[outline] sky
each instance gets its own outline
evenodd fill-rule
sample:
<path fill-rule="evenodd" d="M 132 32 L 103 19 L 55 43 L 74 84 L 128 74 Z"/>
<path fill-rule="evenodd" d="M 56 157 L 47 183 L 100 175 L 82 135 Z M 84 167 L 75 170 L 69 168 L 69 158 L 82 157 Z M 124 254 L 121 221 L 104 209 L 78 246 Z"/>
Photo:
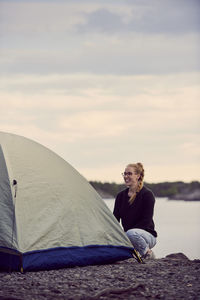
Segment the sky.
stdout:
<path fill-rule="evenodd" d="M 54 151 L 74 167 L 88 180 L 122 183 L 123 179 L 121 174 L 128 163 L 142 162 L 145 170 L 145 181 L 151 183 L 167 181 L 187 181 L 200 180 L 200 17 L 200 0 L 48 0 L 22 1 L 0 0 L 0 131 L 9 132 L 27 137 L 38 142 Z"/>

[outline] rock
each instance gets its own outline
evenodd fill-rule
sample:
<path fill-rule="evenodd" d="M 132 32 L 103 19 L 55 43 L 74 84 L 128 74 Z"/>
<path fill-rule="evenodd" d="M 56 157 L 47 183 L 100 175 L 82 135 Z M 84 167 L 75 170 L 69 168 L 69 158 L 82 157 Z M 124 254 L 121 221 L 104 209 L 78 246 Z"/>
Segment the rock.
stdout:
<path fill-rule="evenodd" d="M 188 258 L 185 254 L 181 253 L 172 253 L 174 254 L 170 254 L 165 257 L 168 258 L 175 259 L 184 260 L 190 260 Z"/>
<path fill-rule="evenodd" d="M 197 299 L 200 294 L 200 286 L 199 282 L 200 274 L 200 264 L 195 261 L 190 260 L 182 253 L 175 253 L 169 255 L 165 258 L 146 261 L 145 264 L 138 263 L 134 258 L 111 264 L 103 265 L 61 269 L 57 270 L 24 273 L 23 276 L 19 273 L 15 272 L 12 273 L 0 272 L 0 300 L 6 299 L 15 300 L 54 300 L 64 299 L 68 300 L 99 299 L 105 300 L 114 299 L 116 300 L 123 299 L 129 300 L 134 299 L 176 299 L 187 300 Z"/>
<path fill-rule="evenodd" d="M 174 200 L 178 200 L 191 201 L 200 201 L 200 189 L 196 189 L 192 191 L 190 191 L 190 190 L 186 192 L 187 191 L 174 195 L 168 199 Z"/>

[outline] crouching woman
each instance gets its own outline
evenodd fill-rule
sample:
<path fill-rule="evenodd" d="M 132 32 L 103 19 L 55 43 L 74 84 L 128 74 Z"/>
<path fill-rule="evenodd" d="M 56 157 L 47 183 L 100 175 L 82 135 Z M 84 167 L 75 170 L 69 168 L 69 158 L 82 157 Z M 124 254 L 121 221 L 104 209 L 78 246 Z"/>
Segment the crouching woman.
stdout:
<path fill-rule="evenodd" d="M 144 169 L 142 163 L 137 163 L 135 164 L 129 164 L 125 169 L 124 173 L 122 174 L 124 178 L 126 189 L 118 193 L 115 202 L 113 214 L 119 222 L 121 221 L 123 227 L 134 248 L 138 251 L 143 258 L 149 259 L 154 258 L 154 254 L 151 249 L 155 246 L 156 242 L 157 232 L 155 231 L 153 217 L 154 210 L 155 198 L 151 190 L 144 186 L 143 182 L 144 178 Z"/>

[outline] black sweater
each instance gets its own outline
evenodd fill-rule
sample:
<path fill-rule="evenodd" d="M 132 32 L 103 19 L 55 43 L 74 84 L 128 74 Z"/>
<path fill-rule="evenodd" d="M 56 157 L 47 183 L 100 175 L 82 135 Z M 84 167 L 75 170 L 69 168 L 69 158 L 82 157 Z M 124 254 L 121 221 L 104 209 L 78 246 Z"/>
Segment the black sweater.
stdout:
<path fill-rule="evenodd" d="M 114 209 L 113 214 L 120 223 L 120 218 L 125 232 L 130 229 L 137 228 L 143 229 L 149 232 L 157 238 L 157 234 L 154 229 L 153 214 L 154 210 L 155 198 L 152 192 L 147 188 L 143 186 L 143 187 L 137 195 L 132 204 L 130 205 L 128 201 L 129 199 L 128 192 L 128 188 L 120 192 L 116 197 Z"/>

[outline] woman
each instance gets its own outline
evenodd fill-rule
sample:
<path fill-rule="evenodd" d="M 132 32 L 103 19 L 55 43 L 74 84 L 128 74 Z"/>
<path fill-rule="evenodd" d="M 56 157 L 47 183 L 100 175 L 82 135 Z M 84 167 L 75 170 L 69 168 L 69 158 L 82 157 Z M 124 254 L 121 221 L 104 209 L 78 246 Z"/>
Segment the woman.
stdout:
<path fill-rule="evenodd" d="M 125 172 L 122 174 L 127 188 L 119 193 L 116 198 L 115 203 L 113 214 L 120 223 L 120 219 L 121 220 L 123 228 L 134 247 L 140 254 L 144 258 L 154 258 L 153 252 L 151 249 L 155 246 L 157 234 L 154 228 L 153 215 L 154 210 L 155 198 L 152 192 L 147 188 L 143 185 L 144 173 L 143 165 L 140 163 L 135 164 L 130 164 L 125 168 Z"/>

